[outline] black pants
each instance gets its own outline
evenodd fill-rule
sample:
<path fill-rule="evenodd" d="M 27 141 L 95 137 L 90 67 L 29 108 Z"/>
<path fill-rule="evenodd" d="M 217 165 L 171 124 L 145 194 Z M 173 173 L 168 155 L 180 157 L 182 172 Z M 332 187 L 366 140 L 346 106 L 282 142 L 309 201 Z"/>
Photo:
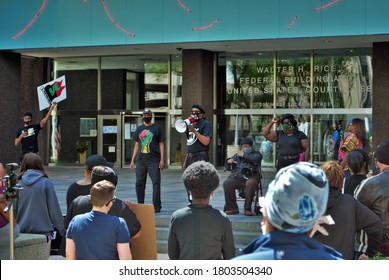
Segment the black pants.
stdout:
<path fill-rule="evenodd" d="M 277 172 L 282 168 L 293 164 L 299 162 L 299 158 L 298 157 L 293 159 L 285 159 L 281 157 L 278 157 L 278 160 L 276 166 L 276 170 Z"/>
<path fill-rule="evenodd" d="M 188 153 L 186 157 L 184 165 L 186 170 L 187 167 L 195 162 L 205 160 L 203 161 L 209 162 L 209 156 L 207 152 L 203 152 L 199 153 Z M 189 193 L 187 193 L 188 199 L 188 200 L 191 204 L 192 201 Z"/>
<path fill-rule="evenodd" d="M 161 206 L 161 190 L 160 186 L 161 182 L 161 177 L 159 165 L 159 160 L 154 162 L 146 163 L 138 163 L 135 170 L 136 178 L 136 192 L 138 203 L 144 204 L 145 198 L 145 190 L 146 186 L 147 174 L 148 173 L 153 185 L 153 204 L 156 206 Z"/>
<path fill-rule="evenodd" d="M 185 165 L 185 169 L 190 165 L 194 163 L 195 162 L 203 160 L 207 162 L 209 162 L 209 156 L 207 152 L 203 152 L 199 153 L 188 153 L 186 157 L 184 167 Z"/>

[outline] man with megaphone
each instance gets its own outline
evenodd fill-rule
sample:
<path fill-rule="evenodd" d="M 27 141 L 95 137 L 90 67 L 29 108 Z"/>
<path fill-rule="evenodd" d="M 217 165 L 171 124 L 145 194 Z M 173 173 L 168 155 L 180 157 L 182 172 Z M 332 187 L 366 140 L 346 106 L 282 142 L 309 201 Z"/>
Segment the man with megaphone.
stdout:
<path fill-rule="evenodd" d="M 212 140 L 213 130 L 212 126 L 210 122 L 204 118 L 205 111 L 203 107 L 197 104 L 192 105 L 191 115 L 188 119 L 184 120 L 186 129 L 182 132 L 186 132 L 187 138 L 187 154 L 184 162 L 182 167 L 184 171 L 188 166 L 197 161 L 203 160 L 209 163 L 209 157 L 208 153 L 211 140 Z"/>
<path fill-rule="evenodd" d="M 260 169 L 262 158 L 262 154 L 254 148 L 252 138 L 243 138 L 241 141 L 241 149 L 234 155 L 226 160 L 226 170 L 232 171 L 227 179 L 223 182 L 225 201 L 224 211 L 227 215 L 238 214 L 239 210 L 237 203 L 235 189 L 244 189 L 243 193 L 245 198 L 244 207 L 244 215 L 249 216 L 253 215 L 251 208 L 255 196 L 255 192 L 261 179 Z"/>
<path fill-rule="evenodd" d="M 210 144 L 213 134 L 213 130 L 212 126 L 210 122 L 204 118 L 205 111 L 203 107 L 198 104 L 193 104 L 190 117 L 180 123 L 176 123 L 176 127 L 177 131 L 181 133 L 185 132 L 187 137 L 187 154 L 183 163 L 182 168 L 184 170 L 190 165 L 195 162 L 203 160 L 204 161 L 209 162 L 209 157 L 208 153 Z M 190 203 L 192 200 L 190 195 L 188 192 L 188 199 Z M 183 129 L 179 127 L 186 127 Z"/>

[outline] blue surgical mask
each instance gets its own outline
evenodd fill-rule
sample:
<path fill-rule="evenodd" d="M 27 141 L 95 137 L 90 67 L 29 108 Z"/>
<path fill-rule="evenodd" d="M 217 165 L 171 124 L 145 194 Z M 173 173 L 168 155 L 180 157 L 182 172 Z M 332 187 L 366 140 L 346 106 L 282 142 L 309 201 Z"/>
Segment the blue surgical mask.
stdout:
<path fill-rule="evenodd" d="M 245 147 L 247 148 L 243 148 L 242 150 L 244 153 L 248 153 L 253 149 L 250 147 Z"/>

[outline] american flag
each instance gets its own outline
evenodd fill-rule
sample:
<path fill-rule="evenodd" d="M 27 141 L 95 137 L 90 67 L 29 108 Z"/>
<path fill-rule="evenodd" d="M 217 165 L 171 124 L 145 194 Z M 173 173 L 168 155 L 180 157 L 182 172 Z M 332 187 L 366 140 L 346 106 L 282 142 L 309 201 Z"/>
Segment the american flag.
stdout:
<path fill-rule="evenodd" d="M 56 115 L 55 119 L 54 117 L 55 124 L 53 134 L 54 147 L 57 151 L 57 154 L 59 154 L 61 149 L 61 135 L 60 124 L 60 120 L 58 115 Z"/>

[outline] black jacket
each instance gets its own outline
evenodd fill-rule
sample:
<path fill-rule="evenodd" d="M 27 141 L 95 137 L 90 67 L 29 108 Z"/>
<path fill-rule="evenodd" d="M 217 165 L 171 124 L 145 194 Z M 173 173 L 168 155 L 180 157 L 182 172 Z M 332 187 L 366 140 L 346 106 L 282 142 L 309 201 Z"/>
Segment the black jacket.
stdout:
<path fill-rule="evenodd" d="M 227 161 L 231 158 L 227 158 L 226 162 L 225 166 L 225 170 L 231 171 L 231 174 L 228 176 L 234 178 L 243 179 L 241 172 L 242 168 L 246 168 L 245 167 L 249 168 L 254 176 L 261 176 L 260 171 L 261 164 L 262 158 L 262 154 L 258 151 L 253 148 L 248 152 L 245 152 L 243 156 L 244 157 L 239 157 L 238 154 L 233 155 L 231 159 L 232 159 L 237 163 L 235 163 L 231 165 L 227 163 Z"/>
<path fill-rule="evenodd" d="M 382 172 L 375 176 L 373 176 L 361 182 L 355 191 L 354 195 L 356 199 L 365 205 L 369 208 L 381 219 L 383 226 L 382 245 L 388 248 L 389 244 L 389 167 L 383 170 Z M 389 252 L 381 252 L 384 253 L 389 256 Z M 365 244 L 359 244 L 363 246 Z"/>
<path fill-rule="evenodd" d="M 377 215 L 361 203 L 348 194 L 342 194 L 341 189 L 336 189 L 330 188 L 329 198 L 325 215 L 331 215 L 336 224 L 332 225 L 321 225 L 330 233 L 327 237 L 316 231 L 314 238 L 342 253 L 344 259 L 350 260 L 354 259 L 354 249 L 356 232 L 363 229 L 369 236 L 367 255 L 371 256 L 378 252 L 381 244 L 382 228 L 382 224 Z"/>

